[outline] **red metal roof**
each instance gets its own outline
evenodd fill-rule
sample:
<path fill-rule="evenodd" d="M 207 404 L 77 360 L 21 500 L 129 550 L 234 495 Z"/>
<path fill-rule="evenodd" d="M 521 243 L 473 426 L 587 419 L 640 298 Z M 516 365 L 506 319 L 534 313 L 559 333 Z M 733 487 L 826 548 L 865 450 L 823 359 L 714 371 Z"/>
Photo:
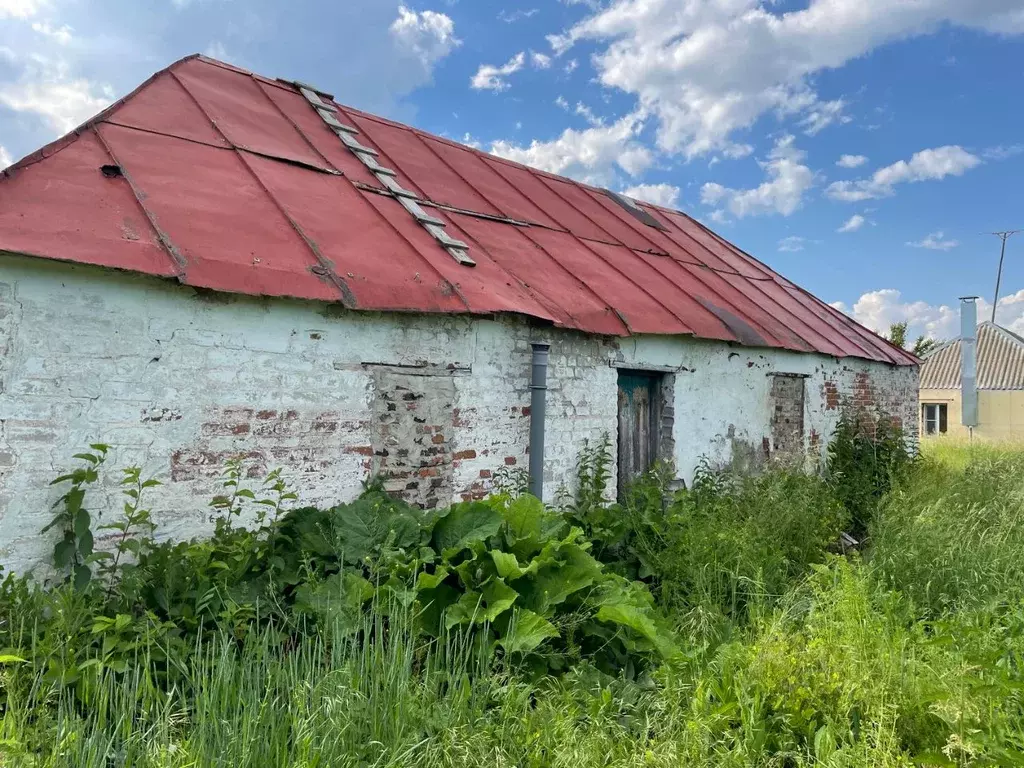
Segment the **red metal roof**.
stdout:
<path fill-rule="evenodd" d="M 345 145 L 295 85 L 261 77 L 203 56 L 180 60 L 69 135 L 15 164 L 0 177 L 0 251 L 129 270 L 175 279 L 188 285 L 235 293 L 337 301 L 352 309 L 437 313 L 515 313 L 598 335 L 672 334 L 911 365 L 918 361 L 769 269 L 683 213 L 643 203 L 647 224 L 602 190 L 501 159 L 415 129 L 335 104 L 337 119 L 358 129 L 358 141 L 377 151 L 379 164 L 395 171 L 398 184 L 416 194 L 425 211 L 445 223 L 445 233 L 466 243 L 476 266 L 461 265 L 382 185 L 377 176 Z"/>

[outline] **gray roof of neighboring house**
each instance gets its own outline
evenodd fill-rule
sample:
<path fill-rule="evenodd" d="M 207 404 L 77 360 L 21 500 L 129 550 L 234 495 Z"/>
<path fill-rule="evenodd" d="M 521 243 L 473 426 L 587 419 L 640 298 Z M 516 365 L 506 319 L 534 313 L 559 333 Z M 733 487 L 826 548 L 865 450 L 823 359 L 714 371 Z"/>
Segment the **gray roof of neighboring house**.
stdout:
<path fill-rule="evenodd" d="M 985 322 L 978 326 L 977 383 L 979 389 L 992 390 L 1011 390 L 1024 389 L 1024 338 L 991 322 Z M 938 346 L 926 356 L 920 370 L 920 389 L 959 389 L 961 385 L 961 340 L 957 339 Z"/>

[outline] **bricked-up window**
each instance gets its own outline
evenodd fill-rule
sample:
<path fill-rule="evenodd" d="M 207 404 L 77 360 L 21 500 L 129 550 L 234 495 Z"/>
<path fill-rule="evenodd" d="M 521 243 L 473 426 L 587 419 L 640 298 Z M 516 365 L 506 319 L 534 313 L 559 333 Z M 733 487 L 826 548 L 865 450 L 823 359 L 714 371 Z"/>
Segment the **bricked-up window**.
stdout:
<path fill-rule="evenodd" d="M 805 375 L 777 373 L 770 376 L 771 384 L 769 393 L 771 412 L 771 455 L 780 459 L 801 460 L 804 456 Z"/>
<path fill-rule="evenodd" d="M 925 434 L 929 435 L 942 434 L 946 434 L 948 425 L 947 416 L 947 404 L 941 403 L 926 403 L 922 405 L 923 413 L 923 421 Z"/>
<path fill-rule="evenodd" d="M 455 391 L 454 383 L 450 375 L 419 370 L 407 371 L 384 368 L 374 369 L 375 394 L 373 408 L 373 473 L 382 479 L 387 490 L 400 496 L 410 503 L 429 510 L 451 504 L 453 492 L 453 460 L 451 448 Z"/>

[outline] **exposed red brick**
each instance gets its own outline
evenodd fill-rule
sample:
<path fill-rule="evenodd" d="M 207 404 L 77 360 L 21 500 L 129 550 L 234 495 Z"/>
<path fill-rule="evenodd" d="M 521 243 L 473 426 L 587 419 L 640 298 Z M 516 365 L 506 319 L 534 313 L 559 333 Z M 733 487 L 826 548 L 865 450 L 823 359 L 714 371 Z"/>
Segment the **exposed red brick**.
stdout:
<path fill-rule="evenodd" d="M 485 470 L 480 470 L 479 474 L 480 478 L 488 479 L 492 477 L 492 473 L 491 470 L 483 469 Z"/>
<path fill-rule="evenodd" d="M 473 459 L 477 458 L 477 454 L 475 450 L 471 449 L 457 452 L 453 455 L 453 460 L 464 460 Z"/>
<path fill-rule="evenodd" d="M 513 466 L 518 463 L 516 457 L 505 457 L 504 462 L 507 466 Z"/>
<path fill-rule="evenodd" d="M 373 451 L 372 446 L 364 445 L 358 446 L 349 446 L 343 449 L 343 452 L 347 454 L 353 454 L 367 456 L 373 456 Z"/>
<path fill-rule="evenodd" d="M 824 384 L 824 393 L 826 410 L 838 410 L 841 404 L 841 399 L 838 387 L 833 381 L 826 381 Z"/>

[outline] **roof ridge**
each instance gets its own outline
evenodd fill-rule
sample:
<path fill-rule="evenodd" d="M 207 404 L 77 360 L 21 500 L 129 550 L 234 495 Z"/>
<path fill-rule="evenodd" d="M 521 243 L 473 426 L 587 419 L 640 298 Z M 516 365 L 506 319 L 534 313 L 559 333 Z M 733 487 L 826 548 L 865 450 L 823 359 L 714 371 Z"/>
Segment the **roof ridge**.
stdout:
<path fill-rule="evenodd" d="M 1024 349 L 1024 338 L 1007 328 L 992 321 L 986 321 L 980 324 L 982 326 L 986 326 L 1003 335 L 1012 343 L 1019 345 Z"/>

